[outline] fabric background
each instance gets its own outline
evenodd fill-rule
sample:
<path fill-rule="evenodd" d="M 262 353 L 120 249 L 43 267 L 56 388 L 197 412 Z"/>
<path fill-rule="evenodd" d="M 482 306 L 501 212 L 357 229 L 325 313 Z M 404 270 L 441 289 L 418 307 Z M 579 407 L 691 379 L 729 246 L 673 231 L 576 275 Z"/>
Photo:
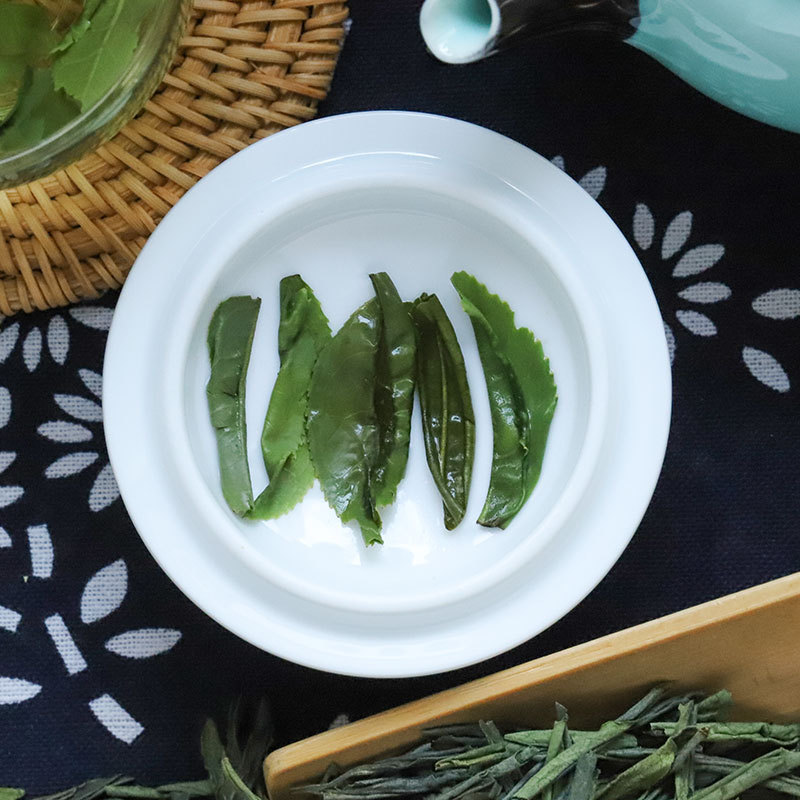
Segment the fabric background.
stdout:
<path fill-rule="evenodd" d="M 601 585 L 567 617 L 533 640 L 493 660 L 448 674 L 411 680 L 373 681 L 329 675 L 293 665 L 245 644 L 203 615 L 169 582 L 142 545 L 126 514 L 107 463 L 100 413 L 103 350 L 116 294 L 77 308 L 14 318 L 0 325 L 0 783 L 45 793 L 90 777 L 123 772 L 147 783 L 201 775 L 197 744 L 201 723 L 242 692 L 272 697 L 279 745 L 321 731 L 342 713 L 353 719 L 525 660 L 800 569 L 800 454 L 800 137 L 750 121 L 709 101 L 641 53 L 602 35 L 573 34 L 529 44 L 476 65 L 450 68 L 426 55 L 417 30 L 418 2 L 351 0 L 352 28 L 323 114 L 385 108 L 427 111 L 466 119 L 508 135 L 557 162 L 599 201 L 633 244 L 652 282 L 674 349 L 674 418 L 663 474 L 646 517 L 627 551 Z"/>

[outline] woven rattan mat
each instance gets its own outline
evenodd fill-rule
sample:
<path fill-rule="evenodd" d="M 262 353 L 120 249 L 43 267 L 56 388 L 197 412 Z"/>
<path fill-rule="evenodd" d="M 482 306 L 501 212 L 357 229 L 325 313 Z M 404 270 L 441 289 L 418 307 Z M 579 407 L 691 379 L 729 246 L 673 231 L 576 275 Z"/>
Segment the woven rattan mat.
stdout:
<path fill-rule="evenodd" d="M 172 68 L 143 111 L 112 140 L 74 164 L 41 180 L 0 192 L 0 312 L 4 315 L 66 305 L 120 286 L 148 236 L 172 206 L 194 183 L 231 155 L 259 139 L 314 117 L 318 101 L 326 96 L 343 38 L 348 11 L 345 3 L 322 0 L 195 0 L 193 15 Z"/>

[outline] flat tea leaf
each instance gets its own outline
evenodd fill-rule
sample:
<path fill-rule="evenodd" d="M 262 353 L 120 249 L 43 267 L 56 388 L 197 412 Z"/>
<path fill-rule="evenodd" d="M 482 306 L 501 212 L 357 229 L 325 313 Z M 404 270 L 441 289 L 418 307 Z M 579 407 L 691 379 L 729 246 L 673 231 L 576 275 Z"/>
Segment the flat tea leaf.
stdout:
<path fill-rule="evenodd" d="M 210 796 L 213 792 L 213 786 L 210 780 L 206 779 L 207 780 L 180 782 L 162 785 L 156 788 L 163 793 L 168 793 L 172 795 L 180 794 L 188 798 Z"/>
<path fill-rule="evenodd" d="M 599 795 L 606 800 L 620 800 L 625 797 L 634 796 L 651 789 L 668 774 L 675 760 L 677 752 L 677 747 L 673 739 L 669 739 L 660 748 L 618 775 L 611 781 Z"/>
<path fill-rule="evenodd" d="M 18 800 L 25 795 L 25 789 L 20 789 L 5 787 L 0 787 L 0 800 Z"/>
<path fill-rule="evenodd" d="M 139 0 L 103 0 L 93 15 L 89 26 L 65 52 L 60 53 L 53 63 L 52 71 L 55 87 L 63 89 L 79 103 L 83 111 L 93 106 L 116 84 L 128 67 L 138 46 L 140 25 L 150 11 L 150 3 Z"/>

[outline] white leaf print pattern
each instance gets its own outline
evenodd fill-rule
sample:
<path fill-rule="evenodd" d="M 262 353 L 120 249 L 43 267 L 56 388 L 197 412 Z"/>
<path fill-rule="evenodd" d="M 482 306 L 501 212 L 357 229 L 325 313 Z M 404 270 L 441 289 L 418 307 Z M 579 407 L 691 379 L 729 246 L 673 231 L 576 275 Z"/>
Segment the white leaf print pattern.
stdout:
<path fill-rule="evenodd" d="M 98 720 L 113 736 L 127 744 L 131 744 L 144 730 L 143 726 L 136 720 L 110 695 L 105 694 L 89 702 L 90 710 Z"/>
<path fill-rule="evenodd" d="M 787 393 L 791 387 L 790 379 L 781 364 L 771 355 L 761 350 L 745 346 L 742 351 L 742 357 L 747 368 L 755 378 L 768 387 L 780 393 Z"/>
<path fill-rule="evenodd" d="M 703 314 L 695 311 L 678 309 L 676 312 L 676 316 L 683 326 L 696 335 L 706 337 L 717 335 L 717 329 L 713 321 Z"/>
<path fill-rule="evenodd" d="M 91 328 L 98 330 L 105 331 L 109 330 L 113 314 L 113 309 L 97 306 L 91 306 L 87 307 L 77 307 L 70 310 L 70 315 L 77 321 Z"/>
<path fill-rule="evenodd" d="M 94 512 L 98 512 L 111 505 L 120 495 L 118 486 L 110 464 L 105 464 L 98 474 L 91 488 L 88 500 L 89 508 Z"/>
<path fill-rule="evenodd" d="M 12 545 L 12 541 L 9 534 L 4 528 L 0 527 L 0 549 L 5 548 L 10 548 Z"/>
<path fill-rule="evenodd" d="M 9 451 L 0 452 L 0 473 L 4 472 L 15 460 L 17 453 Z"/>
<path fill-rule="evenodd" d="M 60 614 L 53 614 L 44 620 L 45 626 L 68 674 L 74 675 L 84 671 L 88 668 L 88 664 L 79 649 L 63 618 Z"/>
<path fill-rule="evenodd" d="M 107 616 L 119 608 L 127 593 L 128 581 L 127 567 L 124 560 L 120 559 L 99 570 L 87 583 L 82 594 L 80 604 L 80 619 L 85 624 L 91 624 Z"/>
<path fill-rule="evenodd" d="M 32 574 L 35 577 L 45 579 L 51 577 L 54 563 L 54 548 L 47 524 L 27 527 Z"/>
<path fill-rule="evenodd" d="M 679 251 L 687 242 L 691 232 L 692 226 L 693 216 L 690 211 L 684 211 L 676 216 L 669 224 L 666 230 L 663 238 L 661 255 L 663 260 L 669 259 Z"/>
<path fill-rule="evenodd" d="M 578 180 L 579 185 L 594 199 L 597 199 L 604 189 L 606 184 L 607 176 L 607 168 L 604 166 L 598 166 L 588 172 Z M 566 164 L 563 156 L 558 155 L 551 159 L 551 163 L 561 170 L 566 172 Z"/>
<path fill-rule="evenodd" d="M 717 282 L 701 282 L 688 287 L 678 293 L 678 296 L 687 301 L 702 304 L 709 304 L 718 302 L 730 298 L 732 293 L 730 288 L 725 284 Z"/>
<path fill-rule="evenodd" d="M 786 320 L 800 317 L 800 290 L 796 289 L 783 288 L 769 291 L 756 298 L 752 304 L 753 309 L 762 316 L 776 320 Z"/>
<path fill-rule="evenodd" d="M 102 419 L 102 410 L 100 406 L 92 400 L 76 395 L 56 394 L 54 397 L 56 403 L 61 409 L 74 418 L 82 421 L 93 422 L 100 422 Z"/>
<path fill-rule="evenodd" d="M 676 215 L 667 225 L 661 240 L 661 263 L 680 253 L 672 272 L 672 278 L 681 279 L 698 274 L 714 266 L 725 254 L 724 246 L 716 244 L 696 246 L 681 254 L 681 251 L 687 243 L 692 232 L 693 222 L 692 212 L 686 210 Z M 701 281 L 677 290 L 677 296 L 683 301 L 703 305 L 709 305 L 729 299 L 732 295 L 730 287 L 724 283 L 716 281 Z M 655 216 L 645 203 L 637 203 L 633 217 L 633 239 L 642 252 L 650 250 L 656 235 Z M 678 308 L 674 313 L 681 326 L 694 335 L 702 337 L 711 337 L 717 335 L 717 326 L 709 316 L 696 310 Z M 676 348 L 676 332 L 664 319 L 664 328 L 671 363 L 674 363 Z M 658 265 L 658 256 L 649 255 L 648 260 L 656 259 Z"/>
<path fill-rule="evenodd" d="M 12 408 L 11 395 L 8 389 L 5 387 L 0 386 L 0 428 L 4 428 L 10 420 Z"/>
<path fill-rule="evenodd" d="M 0 676 L 0 705 L 15 704 L 26 701 L 34 697 L 40 692 L 42 687 L 37 684 L 21 679 Z"/>
<path fill-rule="evenodd" d="M 0 605 L 0 628 L 1 628 L 11 633 L 15 633 L 22 618 L 18 612 Z"/>
<path fill-rule="evenodd" d="M 22 350 L 24 363 L 29 372 L 33 372 L 38 366 L 40 362 L 42 346 L 42 336 L 38 327 L 30 330 L 23 343 Z"/>
<path fill-rule="evenodd" d="M 607 176 L 607 170 L 605 166 L 598 166 L 590 171 L 580 179 L 579 184 L 592 198 L 597 199 L 605 187 Z"/>
<path fill-rule="evenodd" d="M 181 633 L 173 629 L 151 628 L 143 628 L 141 629 L 128 631 L 113 637 L 106 642 L 106 649 L 120 656 L 135 659 L 149 658 L 172 649 L 181 637 Z"/>
<path fill-rule="evenodd" d="M 639 202 L 636 207 L 633 220 L 633 232 L 634 238 L 638 245 L 644 250 L 648 250 L 651 246 L 653 242 L 655 231 L 655 223 L 654 218 L 648 206 Z"/>
<path fill-rule="evenodd" d="M 79 424 L 61 420 L 57 420 L 41 424 L 36 431 L 43 436 L 54 442 L 63 443 L 78 443 L 90 441 L 93 435 L 91 431 Z"/>
<path fill-rule="evenodd" d="M 19 323 L 14 323 L 0 332 L 0 364 L 6 361 L 16 345 L 18 339 L 20 326 Z"/>
<path fill-rule="evenodd" d="M 698 274 L 707 270 L 713 266 L 721 259 L 724 254 L 725 250 L 724 246 L 717 244 L 709 244 L 696 247 L 686 252 L 679 260 L 672 273 L 674 278 L 683 278 Z"/>
<path fill-rule="evenodd" d="M 94 452 L 77 452 L 68 454 L 59 458 L 48 466 L 45 471 L 45 476 L 50 479 L 65 478 L 76 474 L 84 470 L 96 461 L 99 457 L 98 453 Z"/>
<path fill-rule="evenodd" d="M 54 361 L 60 365 L 64 364 L 67 357 L 70 341 L 69 330 L 65 321 L 60 315 L 56 315 L 50 320 L 47 331 L 47 342 L 50 353 Z"/>
<path fill-rule="evenodd" d="M 102 376 L 98 373 L 88 369 L 79 369 L 79 375 L 84 384 L 98 399 L 102 399 Z"/>
<path fill-rule="evenodd" d="M 12 504 L 21 498 L 24 494 L 24 489 L 20 486 L 0 486 L 0 508 L 4 508 Z"/>
<path fill-rule="evenodd" d="M 70 416 L 71 420 L 58 419 L 47 421 L 37 428 L 39 434 L 55 442 L 68 445 L 85 443 L 79 452 L 68 452 L 49 465 L 44 474 L 49 478 L 63 478 L 77 474 L 97 463 L 90 488 L 86 496 L 89 509 L 93 512 L 99 512 L 111 505 L 120 497 L 119 489 L 103 447 L 102 414 L 102 376 L 98 371 L 82 368 L 77 372 L 85 387 L 95 398 L 72 394 L 56 394 L 52 397 L 60 409 Z"/>

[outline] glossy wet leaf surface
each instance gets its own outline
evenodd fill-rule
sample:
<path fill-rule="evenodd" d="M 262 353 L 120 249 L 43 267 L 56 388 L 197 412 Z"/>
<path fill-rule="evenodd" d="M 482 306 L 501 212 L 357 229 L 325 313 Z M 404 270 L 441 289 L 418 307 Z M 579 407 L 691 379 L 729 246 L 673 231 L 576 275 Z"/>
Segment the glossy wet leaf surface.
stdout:
<path fill-rule="evenodd" d="M 260 299 L 244 296 L 236 296 L 223 301 L 216 309 L 209 325 L 207 342 L 211 366 L 211 373 L 206 389 L 211 422 L 216 435 L 220 474 L 223 495 L 231 510 L 242 517 L 250 510 L 253 500 L 246 444 L 245 387 L 251 349 L 261 302 Z"/>
<path fill-rule="evenodd" d="M 375 404 L 379 427 L 379 451 L 373 473 L 376 506 L 391 505 L 395 499 L 398 485 L 405 473 L 408 455 L 414 397 L 416 345 L 414 328 L 407 306 L 402 300 L 387 273 L 370 275 L 381 311 L 381 322 L 376 361 Z"/>
<path fill-rule="evenodd" d="M 308 409 L 308 395 L 312 372 L 320 353 L 331 338 L 328 322 L 317 299 L 310 288 L 298 274 L 282 279 L 280 286 L 280 320 L 278 332 L 278 347 L 280 359 L 280 369 L 275 382 L 262 432 L 261 443 L 263 457 L 269 480 L 269 484 L 256 500 L 250 516 L 259 519 L 270 519 L 286 513 L 300 501 L 313 484 L 314 472 L 309 455 L 306 428 Z"/>
<path fill-rule="evenodd" d="M 526 502 L 539 479 L 550 426 L 557 402 L 557 391 L 553 375 L 541 344 L 529 329 L 515 326 L 514 313 L 506 303 L 466 272 L 457 272 L 452 277 L 452 281 L 471 320 L 484 372 L 489 399 L 493 430 L 493 457 L 489 491 L 479 519 L 481 525 L 505 528 Z"/>
<path fill-rule="evenodd" d="M 354 312 L 321 353 L 313 372 L 309 394 L 308 435 L 312 462 L 326 500 L 343 522 L 357 521 L 366 544 L 381 543 L 381 521 L 376 508 L 372 473 L 379 448 L 379 431 L 374 402 L 375 373 L 380 321 L 380 307 L 374 297 Z"/>
<path fill-rule="evenodd" d="M 445 528 L 452 530 L 461 522 L 466 512 L 474 458 L 475 436 L 475 420 L 463 356 L 451 323 L 437 296 L 424 294 L 412 304 L 411 312 L 417 334 L 417 388 L 420 402 L 426 459 L 432 476 L 443 502 Z"/>

